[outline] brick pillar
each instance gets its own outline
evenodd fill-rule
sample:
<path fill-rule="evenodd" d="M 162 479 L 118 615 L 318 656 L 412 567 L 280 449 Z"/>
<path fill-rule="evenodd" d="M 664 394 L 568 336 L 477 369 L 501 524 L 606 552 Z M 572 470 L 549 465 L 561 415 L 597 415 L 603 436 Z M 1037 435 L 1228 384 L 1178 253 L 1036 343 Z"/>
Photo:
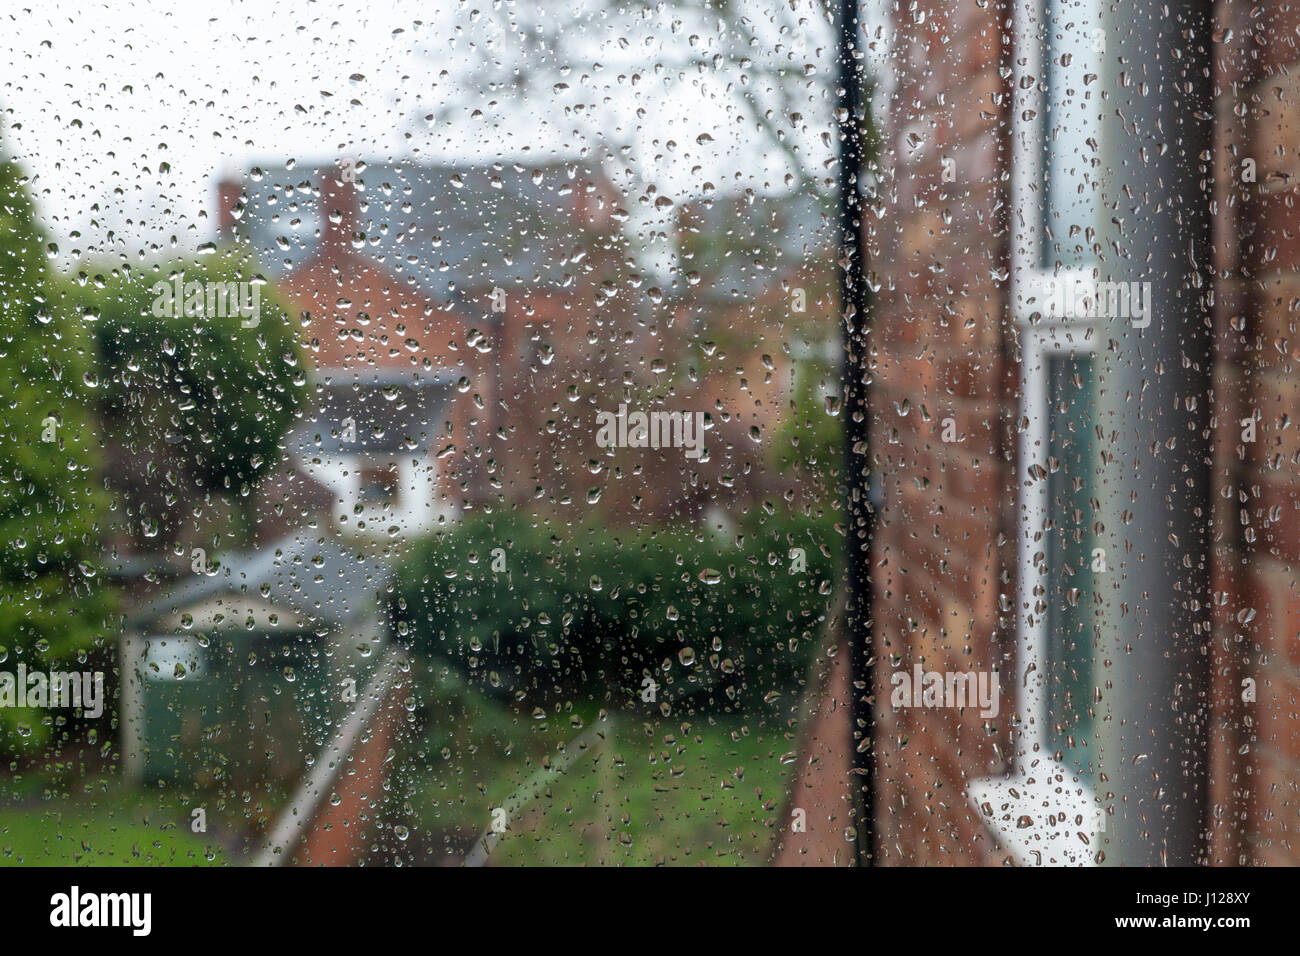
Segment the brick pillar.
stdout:
<path fill-rule="evenodd" d="M 878 865 L 989 864 L 1003 860 L 996 843 L 965 796 L 968 780 L 1001 773 L 1009 751 L 1015 616 L 1000 608 L 999 594 L 1015 594 L 1013 427 L 1017 405 L 1004 277 L 1009 267 L 1007 159 L 1011 121 L 1009 80 L 998 73 L 1012 54 L 1003 47 L 1009 7 L 922 0 L 923 18 L 911 7 L 894 15 L 897 40 L 891 66 L 897 85 L 881 118 L 884 216 L 870 216 L 872 270 L 881 282 L 872 329 L 877 368 L 871 408 L 873 463 L 883 498 L 872 564 L 875 592 L 877 839 Z M 939 671 L 1000 670 L 1003 705 L 990 733 L 972 710 L 891 707 L 892 674 L 916 666 Z M 956 441 L 943 440 L 946 419 L 951 419 Z"/>
<path fill-rule="evenodd" d="M 1214 673 L 1216 678 L 1210 818 L 1212 863 L 1295 865 L 1300 861 L 1300 587 L 1295 570 L 1300 558 L 1300 498 L 1295 489 L 1295 464 L 1300 457 L 1295 421 L 1300 400 L 1299 349 L 1300 251 L 1295 208 L 1300 169 L 1300 7 L 1295 4 L 1253 5 L 1222 0 L 1217 10 L 1215 71 L 1219 141 L 1216 145 L 1216 284 L 1215 449 L 1216 511 Z M 1243 421 L 1253 421 L 1254 442 L 1247 442 Z"/>

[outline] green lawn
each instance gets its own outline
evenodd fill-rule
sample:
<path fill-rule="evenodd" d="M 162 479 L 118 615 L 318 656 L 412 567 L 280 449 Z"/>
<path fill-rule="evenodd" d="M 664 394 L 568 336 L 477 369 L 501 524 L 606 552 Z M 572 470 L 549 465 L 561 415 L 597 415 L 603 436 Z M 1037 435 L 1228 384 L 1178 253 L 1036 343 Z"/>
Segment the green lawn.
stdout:
<path fill-rule="evenodd" d="M 551 783 L 548 795 L 534 801 L 510 826 L 490 858 L 492 865 L 585 864 L 618 865 L 756 865 L 764 863 L 770 850 L 777 816 L 783 810 L 786 780 L 780 761 L 783 751 L 769 734 L 746 734 L 741 724 L 678 725 L 631 720 L 617 724 L 608 742 L 592 751 Z"/>
<path fill-rule="evenodd" d="M 0 808 L 0 866 L 202 866 L 227 864 L 224 851 L 205 834 L 190 832 L 187 809 L 179 804 L 175 796 L 152 790 L 128 791 L 114 785 L 105 790 L 57 796 L 36 796 L 20 801 L 13 800 L 13 788 L 6 788 Z"/>
<path fill-rule="evenodd" d="M 767 861 L 792 771 L 793 728 L 783 716 L 722 716 L 607 713 L 588 703 L 549 705 L 549 710 L 512 707 L 445 672 L 419 674 L 418 686 L 437 689 L 423 696 L 419 726 L 399 733 L 382 796 L 369 819 L 378 823 L 368 865 L 458 863 L 492 824 L 493 810 L 510 804 L 506 831 L 490 854 L 489 865 L 760 865 Z M 159 866 L 246 864 L 247 834 L 270 825 L 279 801 L 264 793 L 197 796 L 180 788 L 128 788 L 114 774 L 73 776 L 67 767 L 46 767 L 44 772 L 0 777 L 0 865 Z M 191 806 L 206 806 L 208 833 L 190 832 Z"/>
<path fill-rule="evenodd" d="M 792 770 L 785 755 L 795 748 L 783 720 L 673 719 L 624 714 L 611 718 L 577 709 L 529 715 L 488 700 L 470 689 L 449 687 L 447 698 L 432 707 L 424 740 L 400 748 L 393 765 L 394 798 L 385 817 L 400 837 L 371 861 L 454 862 L 491 824 L 493 810 L 533 783 L 539 795 L 510 814 L 506 831 L 489 858 L 492 865 L 600 864 L 605 865 L 756 865 L 766 862 Z M 580 737 L 589 745 L 581 750 L 563 745 Z M 565 766 L 566 753 L 578 754 Z"/>

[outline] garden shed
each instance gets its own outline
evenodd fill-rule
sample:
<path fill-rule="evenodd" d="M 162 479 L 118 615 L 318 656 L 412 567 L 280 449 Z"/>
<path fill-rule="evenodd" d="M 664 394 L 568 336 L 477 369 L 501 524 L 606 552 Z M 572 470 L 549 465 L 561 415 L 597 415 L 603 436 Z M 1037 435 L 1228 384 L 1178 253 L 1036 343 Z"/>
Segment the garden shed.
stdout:
<path fill-rule="evenodd" d="M 286 782 L 301 773 L 306 755 L 317 751 L 364 685 L 386 639 L 384 610 L 390 572 L 380 558 L 362 549 L 347 547 L 336 539 L 299 532 L 256 550 L 209 562 L 203 552 L 194 551 L 193 577 L 144 606 L 130 618 L 121 647 L 121 723 L 123 764 L 127 776 L 144 781 L 172 780 L 202 786 L 225 785 L 255 786 Z"/>

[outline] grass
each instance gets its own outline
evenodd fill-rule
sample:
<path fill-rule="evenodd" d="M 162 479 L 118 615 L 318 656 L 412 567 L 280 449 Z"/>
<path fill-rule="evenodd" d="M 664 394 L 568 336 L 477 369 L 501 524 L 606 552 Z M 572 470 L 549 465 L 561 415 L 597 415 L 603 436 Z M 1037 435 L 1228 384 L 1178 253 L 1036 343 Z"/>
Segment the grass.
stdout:
<path fill-rule="evenodd" d="M 538 783 L 535 797 L 510 814 L 505 833 L 490 855 L 490 865 L 756 865 L 766 862 L 792 770 L 786 755 L 794 746 L 781 719 L 747 721 L 737 718 L 662 719 L 657 716 L 624 714 L 613 717 L 575 706 L 528 714 L 487 699 L 445 674 L 438 675 L 449 692 L 429 713 L 424 740 L 402 747 L 393 764 L 398 796 L 392 800 L 385 818 L 399 842 L 383 841 L 371 864 L 454 862 L 492 825 L 492 813 L 530 783 Z M 564 746 L 581 736 L 589 745 L 584 749 Z"/>
<path fill-rule="evenodd" d="M 490 856 L 493 865 L 597 864 L 610 865 L 763 864 L 770 849 L 777 815 L 783 810 L 787 774 L 782 772 L 779 749 L 770 734 L 754 734 L 737 723 L 712 725 L 653 723 L 630 720 L 617 723 L 603 746 L 592 748 L 570 771 L 556 777 L 547 794 L 522 812 Z"/>
<path fill-rule="evenodd" d="M 459 863 L 493 822 L 493 811 L 512 803 L 505 833 L 491 852 L 489 865 L 761 865 L 767 860 L 792 771 L 793 726 L 774 709 L 760 716 L 664 716 L 650 705 L 640 713 L 607 713 L 587 700 L 549 704 L 546 709 L 509 706 L 471 686 L 443 666 L 417 662 L 414 686 L 422 688 L 418 720 L 399 733 L 379 806 L 367 818 L 378 823 L 368 865 Z M 269 826 L 281 801 L 265 793 L 212 793 L 200 797 L 182 788 L 129 788 L 110 772 L 88 772 L 76 760 L 53 761 L 42 771 L 0 777 L 0 865 L 152 866 L 235 865 L 247 862 L 249 833 Z M 205 806 L 209 833 L 190 832 L 192 806 Z"/>
<path fill-rule="evenodd" d="M 188 811 L 175 794 L 146 789 L 132 790 L 111 784 L 99 789 L 87 788 L 78 793 L 55 795 L 48 792 L 17 800 L 19 788 L 3 786 L 5 799 L 0 804 L 0 866 L 204 866 L 228 864 L 225 853 L 207 834 L 190 832 Z"/>

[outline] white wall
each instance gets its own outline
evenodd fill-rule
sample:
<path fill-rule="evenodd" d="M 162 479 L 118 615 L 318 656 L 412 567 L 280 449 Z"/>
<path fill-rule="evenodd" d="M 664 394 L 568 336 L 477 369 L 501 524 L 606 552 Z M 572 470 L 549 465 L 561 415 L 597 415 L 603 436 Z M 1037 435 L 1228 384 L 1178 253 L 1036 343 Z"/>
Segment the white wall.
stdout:
<path fill-rule="evenodd" d="M 331 491 L 334 500 L 331 507 L 331 524 L 344 534 L 377 539 L 389 537 L 388 528 L 395 526 L 405 535 L 419 535 L 435 528 L 440 520 L 455 521 L 458 511 L 452 503 L 439 498 L 438 489 L 440 473 L 437 461 L 428 455 L 394 457 L 388 454 L 368 455 L 351 455 L 337 454 L 297 460 L 298 468 Z M 398 473 L 397 491 L 387 504 L 378 500 L 366 501 L 363 513 L 355 515 L 354 510 L 361 499 L 363 470 L 384 468 L 395 463 Z"/>

